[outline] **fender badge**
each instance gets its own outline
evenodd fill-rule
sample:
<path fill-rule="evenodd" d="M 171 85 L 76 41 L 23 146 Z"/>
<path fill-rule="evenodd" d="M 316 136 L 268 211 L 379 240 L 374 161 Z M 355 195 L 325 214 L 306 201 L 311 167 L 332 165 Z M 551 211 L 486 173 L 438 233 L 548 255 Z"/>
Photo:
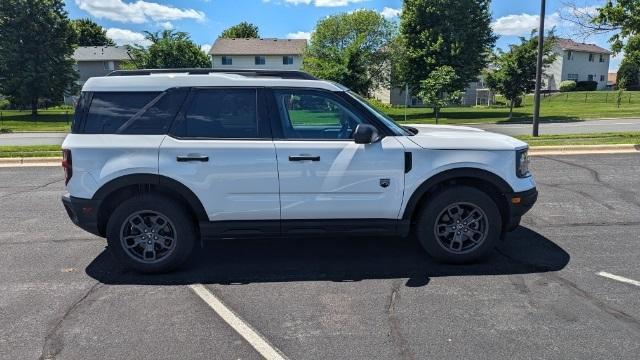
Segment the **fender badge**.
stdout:
<path fill-rule="evenodd" d="M 384 188 L 387 188 L 390 184 L 390 179 L 386 178 L 382 178 L 384 179 L 380 179 L 380 186 Z"/>

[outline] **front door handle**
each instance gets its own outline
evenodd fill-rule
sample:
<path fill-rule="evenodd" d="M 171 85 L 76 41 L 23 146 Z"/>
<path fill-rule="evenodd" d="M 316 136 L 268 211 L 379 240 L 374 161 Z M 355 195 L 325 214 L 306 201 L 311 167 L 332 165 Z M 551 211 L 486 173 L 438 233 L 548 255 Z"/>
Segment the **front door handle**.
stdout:
<path fill-rule="evenodd" d="M 176 160 L 179 162 L 207 162 L 209 161 L 209 157 L 205 155 L 195 154 L 191 154 L 187 155 L 181 155 L 177 156 Z"/>
<path fill-rule="evenodd" d="M 289 156 L 289 161 L 320 161 L 320 156 L 303 155 L 300 155 L 296 156 Z"/>

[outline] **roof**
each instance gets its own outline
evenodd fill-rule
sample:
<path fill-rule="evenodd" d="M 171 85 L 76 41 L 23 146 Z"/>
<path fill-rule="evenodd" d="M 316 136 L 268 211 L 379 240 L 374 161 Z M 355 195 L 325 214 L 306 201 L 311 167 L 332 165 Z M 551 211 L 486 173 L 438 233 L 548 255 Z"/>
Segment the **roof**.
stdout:
<path fill-rule="evenodd" d="M 306 39 L 284 39 L 266 38 L 262 39 L 226 38 L 217 38 L 208 54 L 214 55 L 298 55 L 302 54 L 307 44 Z"/>
<path fill-rule="evenodd" d="M 130 59 L 127 48 L 123 46 L 84 46 L 76 48 L 72 57 L 76 61 L 94 61 L 117 60 L 128 60 Z"/>
<path fill-rule="evenodd" d="M 556 44 L 564 50 L 568 50 L 572 51 L 592 53 L 607 54 L 612 54 L 609 50 L 605 49 L 594 44 L 580 43 L 574 41 L 570 39 L 559 38 Z"/>
<path fill-rule="evenodd" d="M 192 75 L 176 72 L 144 75 L 93 77 L 87 80 L 83 87 L 82 91 L 126 91 L 130 92 L 141 91 L 163 91 L 173 87 L 277 87 L 314 88 L 332 91 L 344 91 L 342 87 L 329 81 L 315 80 L 284 79 L 273 77 L 256 77 L 225 73 L 216 73 Z"/>

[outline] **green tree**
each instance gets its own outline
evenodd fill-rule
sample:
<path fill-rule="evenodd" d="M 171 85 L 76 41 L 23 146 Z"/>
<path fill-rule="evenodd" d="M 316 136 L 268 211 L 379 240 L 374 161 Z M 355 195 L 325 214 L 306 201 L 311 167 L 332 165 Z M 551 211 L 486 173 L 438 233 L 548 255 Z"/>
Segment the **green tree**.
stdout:
<path fill-rule="evenodd" d="M 610 41 L 614 53 L 618 53 L 624 50 L 626 56 L 634 56 L 636 61 L 640 61 L 640 0 L 608 0 L 603 7 L 598 8 L 597 16 L 593 17 L 587 27 L 594 26 L 594 31 L 606 32 L 615 31 L 615 34 L 611 36 Z"/>
<path fill-rule="evenodd" d="M 475 81 L 477 77 L 487 65 L 490 52 L 497 38 L 492 32 L 491 25 L 490 0 L 405 0 L 401 16 L 400 31 L 402 40 L 405 50 L 400 68 L 399 81 L 407 84 L 414 89 L 419 87 L 420 82 L 437 68 L 447 64 L 455 70 L 458 77 L 455 83 L 455 88 L 462 91 L 470 81 Z"/>
<path fill-rule="evenodd" d="M 333 15 L 320 20 L 317 24 L 305 53 L 303 64 L 303 69 L 317 77 L 338 82 L 363 95 L 369 95 L 372 90 L 379 86 L 388 84 L 390 75 L 389 64 L 393 53 L 391 45 L 396 35 L 396 26 L 376 12 L 371 10 L 358 10 L 353 12 Z"/>
<path fill-rule="evenodd" d="M 170 30 L 165 30 L 160 33 L 145 32 L 145 38 L 152 43 L 147 47 L 137 45 L 133 46 L 129 46 L 130 54 L 132 59 L 125 67 L 142 69 L 143 68 L 205 68 L 210 67 L 210 60 L 190 38 L 186 32 L 177 32 Z"/>
<path fill-rule="evenodd" d="M 73 51 L 73 40 L 75 34 L 67 17 L 62 0 L 1 0 L 0 5 L 0 92 L 9 98 L 12 103 L 19 106 L 30 106 L 33 115 L 37 114 L 38 100 L 46 99 L 54 101 L 61 101 L 65 91 L 73 91 L 74 81 L 77 77 L 73 68 L 74 62 L 71 58 Z"/>
<path fill-rule="evenodd" d="M 242 22 L 232 26 L 226 29 L 221 33 L 220 38 L 259 38 L 259 29 L 256 25 L 246 22 Z"/>
<path fill-rule="evenodd" d="M 640 64 L 637 63 L 626 57 L 621 64 L 619 69 L 617 73 L 617 87 L 620 89 L 635 89 L 640 86 Z"/>
<path fill-rule="evenodd" d="M 105 29 L 90 19 L 76 19 L 71 21 L 72 26 L 76 34 L 74 43 L 79 46 L 115 46 L 115 43 L 111 39 L 107 37 Z"/>
<path fill-rule="evenodd" d="M 511 45 L 508 52 L 499 52 L 495 57 L 495 69 L 486 73 L 486 81 L 490 89 L 503 95 L 510 103 L 509 119 L 512 118 L 514 105 L 518 98 L 531 91 L 535 88 L 536 64 L 537 57 L 538 37 L 532 32 L 531 38 L 527 39 L 523 37 L 520 38 L 521 43 L 517 45 Z M 543 66 L 547 66 L 555 60 L 555 56 L 553 52 L 553 46 L 556 41 L 553 32 L 549 32 L 544 43 L 544 49 Z"/>
<path fill-rule="evenodd" d="M 461 96 L 462 92 L 456 88 L 459 78 L 452 66 L 444 65 L 433 70 L 421 84 L 419 95 L 425 105 L 430 106 L 433 110 L 436 124 L 438 123 L 440 110 L 451 102 L 456 101 Z"/>

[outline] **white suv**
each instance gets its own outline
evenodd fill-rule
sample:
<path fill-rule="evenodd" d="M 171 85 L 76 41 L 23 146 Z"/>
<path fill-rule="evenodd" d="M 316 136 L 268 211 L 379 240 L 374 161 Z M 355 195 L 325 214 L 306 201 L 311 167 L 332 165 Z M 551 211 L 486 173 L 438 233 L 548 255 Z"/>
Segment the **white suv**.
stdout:
<path fill-rule="evenodd" d="M 274 236 L 382 235 L 407 236 L 412 230 L 428 253 L 437 260 L 458 263 L 473 261 L 487 254 L 506 232 L 516 228 L 522 215 L 531 208 L 537 197 L 536 185 L 528 170 L 527 144 L 513 138 L 466 127 L 448 126 L 428 126 L 419 131 L 398 125 L 353 92 L 337 84 L 316 79 L 303 72 L 243 70 L 181 69 L 117 71 L 106 77 L 90 78 L 84 85 L 71 131 L 63 143 L 63 164 L 68 192 L 61 200 L 74 223 L 91 233 L 107 238 L 110 251 L 126 266 L 142 272 L 168 271 L 184 263 L 200 239 L 240 238 Z"/>

